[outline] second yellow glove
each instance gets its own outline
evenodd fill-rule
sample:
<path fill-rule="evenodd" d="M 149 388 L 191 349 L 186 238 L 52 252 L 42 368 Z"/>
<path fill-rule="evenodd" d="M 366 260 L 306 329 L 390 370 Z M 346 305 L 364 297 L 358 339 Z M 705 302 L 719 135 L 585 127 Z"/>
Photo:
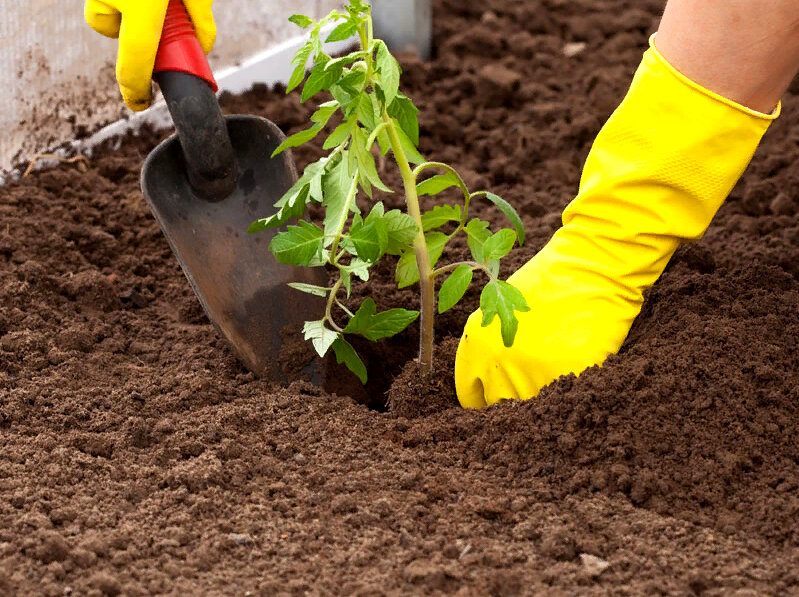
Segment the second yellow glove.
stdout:
<path fill-rule="evenodd" d="M 514 345 L 507 349 L 503 344 L 498 321 L 483 328 L 479 310 L 468 319 L 457 353 L 455 372 L 457 394 L 463 407 L 481 407 L 505 399 L 529 398 L 561 375 L 581 372 L 619 350 L 642 306 L 644 291 L 655 283 L 680 243 L 699 239 L 747 166 L 770 122 L 778 116 L 758 113 L 708 91 L 675 71 L 653 45 L 644 56 L 626 97 L 599 134 L 585 163 L 579 194 L 565 210 L 561 227 L 547 245 L 508 280 L 523 293 L 531 309 L 517 314 L 519 325 Z"/>
<path fill-rule="evenodd" d="M 134 112 L 146 109 L 151 103 L 151 79 L 167 7 L 169 0 L 85 0 L 84 15 L 87 22 L 95 31 L 110 38 L 119 38 L 119 44 L 116 68 L 116 75 L 124 101 Z M 216 38 L 216 28 L 212 12 L 212 0 L 183 0 L 192 21 L 199 41 L 206 54 L 212 49 Z"/>

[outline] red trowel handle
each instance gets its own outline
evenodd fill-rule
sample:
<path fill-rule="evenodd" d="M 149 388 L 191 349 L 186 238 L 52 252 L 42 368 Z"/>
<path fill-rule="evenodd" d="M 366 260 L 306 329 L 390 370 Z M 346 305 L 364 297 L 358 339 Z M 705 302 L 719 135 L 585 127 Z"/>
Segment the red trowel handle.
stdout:
<path fill-rule="evenodd" d="M 170 0 L 168 6 L 153 75 L 162 91 L 179 137 L 185 160 L 185 169 L 189 183 L 197 195 L 207 199 L 220 200 L 226 197 L 235 189 L 238 177 L 234 153 L 215 93 L 217 85 L 182 0 Z"/>
<path fill-rule="evenodd" d="M 192 23 L 182 0 L 170 0 L 168 6 L 154 68 L 154 74 L 166 71 L 182 72 L 194 75 L 206 81 L 216 93 L 218 88 L 207 59 L 198 40 Z"/>

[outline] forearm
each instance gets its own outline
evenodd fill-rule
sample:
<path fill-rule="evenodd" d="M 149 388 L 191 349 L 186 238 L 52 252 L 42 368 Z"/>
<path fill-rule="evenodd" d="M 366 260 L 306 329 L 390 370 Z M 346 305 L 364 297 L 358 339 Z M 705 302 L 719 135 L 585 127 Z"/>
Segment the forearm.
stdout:
<path fill-rule="evenodd" d="M 657 48 L 674 67 L 692 80 L 721 95 L 758 111 L 771 113 L 799 69 L 799 0 L 669 0 L 656 39 Z"/>

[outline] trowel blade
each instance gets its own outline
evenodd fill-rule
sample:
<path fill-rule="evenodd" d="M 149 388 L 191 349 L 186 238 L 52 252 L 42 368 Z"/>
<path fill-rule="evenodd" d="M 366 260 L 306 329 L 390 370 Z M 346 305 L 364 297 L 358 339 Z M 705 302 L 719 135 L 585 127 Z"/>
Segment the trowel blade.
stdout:
<path fill-rule="evenodd" d="M 281 330 L 287 326 L 295 333 L 301 332 L 303 321 L 321 318 L 324 312 L 323 299 L 288 288 L 287 281 L 325 286 L 327 278 L 322 268 L 297 268 L 278 263 L 267 248 L 275 230 L 252 234 L 246 232 L 253 221 L 275 213 L 274 203 L 296 182 L 297 174 L 290 156 L 284 154 L 271 158 L 272 153 L 285 137 L 280 130 L 268 120 L 251 116 L 229 116 L 226 120 L 239 171 L 238 186 L 232 194 L 220 201 L 209 201 L 198 196 L 191 188 L 186 177 L 182 150 L 177 136 L 172 136 L 154 149 L 145 161 L 142 172 L 142 190 L 161 228 L 208 317 L 227 340 L 248 369 L 257 375 L 279 380 L 283 378 L 278 361 L 281 345 Z"/>

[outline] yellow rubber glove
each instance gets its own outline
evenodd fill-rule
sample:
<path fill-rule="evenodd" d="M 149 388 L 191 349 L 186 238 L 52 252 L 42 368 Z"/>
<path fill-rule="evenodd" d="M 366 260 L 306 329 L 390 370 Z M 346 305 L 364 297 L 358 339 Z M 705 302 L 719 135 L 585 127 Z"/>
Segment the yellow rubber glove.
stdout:
<path fill-rule="evenodd" d="M 497 317 L 489 327 L 481 327 L 481 312 L 474 313 L 468 320 L 457 353 L 455 368 L 456 390 L 463 407 L 482 407 L 502 400 L 535 397 L 541 388 L 564 374 L 581 372 L 619 350 L 643 304 L 643 292 L 655 283 L 680 243 L 699 239 L 745 169 L 768 126 L 779 114 L 765 115 L 739 105 L 702 88 L 676 71 L 656 50 L 653 38 L 626 96 L 597 137 L 585 165 L 578 195 L 564 211 L 563 225 L 544 248 L 508 280 L 526 297 L 531 311 L 517 314 L 520 323 L 513 347 L 504 348 Z"/>
<path fill-rule="evenodd" d="M 85 19 L 94 30 L 110 38 L 119 38 L 116 74 L 124 102 L 135 112 L 148 108 L 151 102 L 152 84 L 152 74 L 165 16 L 168 0 L 86 0 L 84 8 Z M 192 21 L 199 41 L 206 54 L 212 49 L 216 36 L 216 28 L 212 12 L 212 0 L 183 0 Z"/>

